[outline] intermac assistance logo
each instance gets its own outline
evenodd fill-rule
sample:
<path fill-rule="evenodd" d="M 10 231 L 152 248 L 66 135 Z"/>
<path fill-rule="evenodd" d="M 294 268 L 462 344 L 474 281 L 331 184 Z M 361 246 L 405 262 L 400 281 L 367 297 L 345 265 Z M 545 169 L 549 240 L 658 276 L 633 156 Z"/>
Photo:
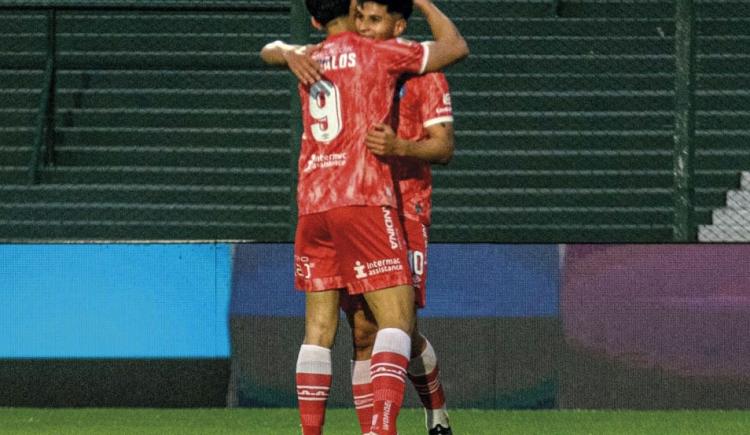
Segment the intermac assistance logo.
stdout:
<path fill-rule="evenodd" d="M 352 269 L 355 271 L 355 278 L 360 279 L 366 278 L 372 276 L 390 272 L 403 270 L 403 265 L 399 258 L 387 258 L 364 263 L 357 260 Z"/>
<path fill-rule="evenodd" d="M 364 265 L 359 261 L 358 260 L 355 264 L 354 269 L 356 273 L 355 277 L 358 279 L 366 278 L 368 275 L 365 271 L 365 265 Z"/>
<path fill-rule="evenodd" d="M 303 168 L 303 172 L 309 172 L 320 168 L 324 169 L 328 168 L 344 166 L 346 165 L 347 157 L 347 153 L 336 153 L 332 154 L 312 154 L 306 163 L 305 167 Z"/>

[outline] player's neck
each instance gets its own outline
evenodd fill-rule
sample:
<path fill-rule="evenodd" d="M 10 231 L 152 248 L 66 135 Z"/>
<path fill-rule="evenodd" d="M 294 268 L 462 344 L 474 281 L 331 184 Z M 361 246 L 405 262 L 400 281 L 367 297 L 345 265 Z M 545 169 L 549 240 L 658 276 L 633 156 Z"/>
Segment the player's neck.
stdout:
<path fill-rule="evenodd" d="M 327 24 L 326 29 L 327 36 L 333 36 L 341 33 L 353 31 L 351 20 L 347 17 L 340 17 L 331 21 Z"/>

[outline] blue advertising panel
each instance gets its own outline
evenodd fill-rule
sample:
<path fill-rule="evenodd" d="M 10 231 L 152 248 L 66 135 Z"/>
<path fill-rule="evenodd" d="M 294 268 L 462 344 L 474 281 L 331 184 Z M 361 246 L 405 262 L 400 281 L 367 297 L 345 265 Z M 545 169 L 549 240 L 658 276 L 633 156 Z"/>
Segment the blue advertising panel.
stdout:
<path fill-rule="evenodd" d="M 225 357 L 229 355 L 228 312 L 230 289 L 230 246 L 218 244 L 134 245 L 99 244 L 83 245 L 0 245 L 0 268 L 3 278 L 0 282 L 0 331 L 0 358 L 150 358 Z"/>
<path fill-rule="evenodd" d="M 424 317 L 525 317 L 556 316 L 558 311 L 559 259 L 557 245 L 442 244 L 436 244 L 429 247 L 428 262 L 427 307 L 419 314 Z M 246 244 L 236 246 L 234 260 L 232 283 L 233 293 L 231 315 L 282 316 L 304 316 L 304 296 L 293 288 L 293 246 L 289 244 Z"/>

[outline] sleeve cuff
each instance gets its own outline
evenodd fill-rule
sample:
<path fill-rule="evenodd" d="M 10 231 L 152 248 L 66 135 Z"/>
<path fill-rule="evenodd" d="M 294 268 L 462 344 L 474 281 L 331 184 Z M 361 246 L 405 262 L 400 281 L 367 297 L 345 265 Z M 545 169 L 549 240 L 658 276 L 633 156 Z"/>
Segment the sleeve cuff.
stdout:
<path fill-rule="evenodd" d="M 424 122 L 423 125 L 425 128 L 441 123 L 453 123 L 453 117 L 451 116 L 442 116 L 444 117 L 433 118 Z"/>
<path fill-rule="evenodd" d="M 429 57 L 429 53 L 430 49 L 429 48 L 432 42 L 430 41 L 426 41 L 428 42 L 423 42 L 420 44 L 424 47 L 422 62 L 419 74 L 423 74 L 426 70 L 427 64 Z"/>

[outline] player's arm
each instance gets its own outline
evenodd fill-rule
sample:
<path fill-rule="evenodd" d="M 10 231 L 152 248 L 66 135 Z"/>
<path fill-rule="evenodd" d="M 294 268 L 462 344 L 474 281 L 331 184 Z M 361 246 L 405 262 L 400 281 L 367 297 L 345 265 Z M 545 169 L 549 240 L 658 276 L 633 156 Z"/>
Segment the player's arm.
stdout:
<path fill-rule="evenodd" d="M 422 13 L 425 17 L 429 25 L 435 40 L 429 44 L 429 53 L 426 64 L 425 72 L 435 72 L 461 60 L 469 55 L 469 50 L 468 45 L 452 21 L 430 0 L 414 0 L 414 4 Z"/>
<path fill-rule="evenodd" d="M 373 154 L 381 156 L 396 156 L 417 158 L 431 163 L 446 164 L 452 159 L 454 150 L 454 131 L 452 122 L 441 122 L 424 128 L 430 137 L 420 141 L 411 141 L 403 139 L 397 136 L 391 127 L 385 124 L 377 124 L 369 130 L 366 139 L 366 145 Z"/>
<path fill-rule="evenodd" d="M 297 78 L 302 83 L 306 85 L 310 85 L 321 79 L 321 69 L 319 63 L 312 58 L 311 54 L 315 46 L 305 46 L 288 44 L 281 41 L 275 41 L 264 46 L 261 51 L 260 55 L 262 60 L 266 63 L 274 66 L 287 67 Z"/>

